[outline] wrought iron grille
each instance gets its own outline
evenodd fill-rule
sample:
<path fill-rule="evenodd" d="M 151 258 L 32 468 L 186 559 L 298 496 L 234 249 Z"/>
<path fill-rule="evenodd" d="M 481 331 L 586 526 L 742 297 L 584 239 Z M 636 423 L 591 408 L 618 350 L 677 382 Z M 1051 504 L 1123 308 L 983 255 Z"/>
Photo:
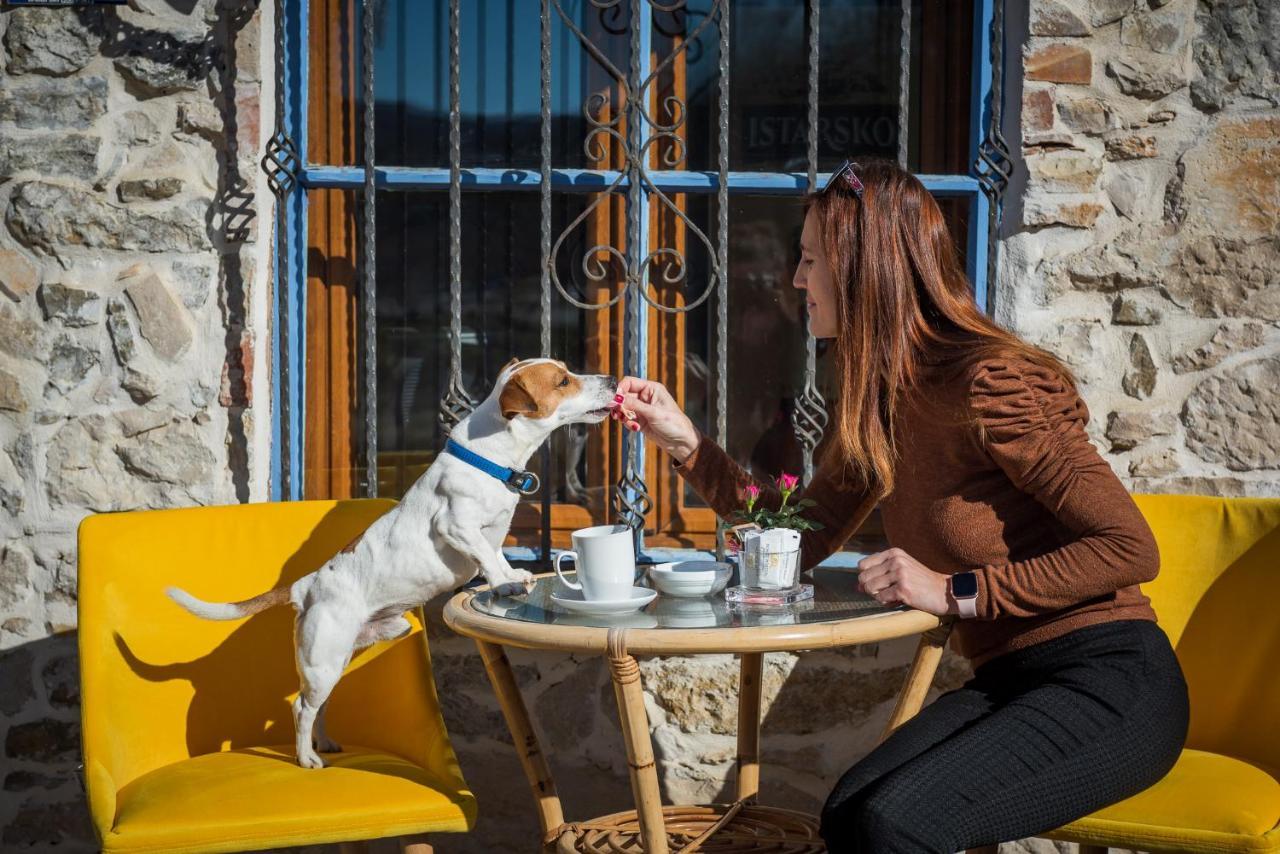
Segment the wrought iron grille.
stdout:
<path fill-rule="evenodd" d="M 359 0 L 363 149 L 359 167 L 309 163 L 306 153 L 308 0 L 276 0 L 277 126 L 262 161 L 276 198 L 275 435 L 273 497 L 300 497 L 303 278 L 301 258 L 306 238 L 306 197 L 299 189 L 339 188 L 360 190 L 362 203 L 360 259 L 366 493 L 377 490 L 376 259 L 376 199 L 379 192 L 417 190 L 449 193 L 449 378 L 438 408 L 441 421 L 450 427 L 475 406 L 462 372 L 462 318 L 461 209 L 463 184 L 540 192 L 540 354 L 552 355 L 552 301 L 561 299 L 583 311 L 602 311 L 622 302 L 625 309 L 624 370 L 644 376 L 650 312 L 685 313 L 714 298 L 716 334 L 714 432 L 720 444 L 728 440 L 727 406 L 732 387 L 727 349 L 730 290 L 728 285 L 730 192 L 797 194 L 820 187 L 827 176 L 818 173 L 820 0 L 806 0 L 807 101 L 805 105 L 806 171 L 730 173 L 730 0 L 710 0 L 690 36 L 664 57 L 652 57 L 653 14 L 685 10 L 686 0 L 579 0 L 587 7 L 625 17 L 630 61 L 622 69 L 586 34 L 560 0 L 540 0 L 540 161 L 538 170 L 470 168 L 463 166 L 460 146 L 461 0 L 448 3 L 448 168 L 403 168 L 376 163 L 374 99 L 374 0 Z M 979 305 L 986 305 L 994 274 L 1001 199 L 1011 171 L 1007 147 L 1000 130 L 1002 67 L 1002 12 L 1000 0 L 975 0 L 970 175 L 921 175 L 921 179 L 934 194 L 965 197 L 970 201 L 968 261 Z M 590 165 L 605 167 L 607 150 L 621 151 L 623 168 L 558 169 L 552 161 L 552 33 L 562 27 L 613 82 L 621 106 L 611 111 L 599 92 L 587 95 L 582 105 L 587 130 L 582 145 Z M 671 94 L 649 109 L 650 90 L 658 76 L 701 34 L 716 35 L 719 50 L 715 171 L 686 169 L 686 149 L 679 132 L 689 113 L 683 99 Z M 615 260 L 623 275 L 614 292 L 602 302 L 583 301 L 561 282 L 556 264 L 568 250 L 567 238 L 598 207 L 617 194 L 625 198 L 625 243 L 590 245 L 577 261 L 588 280 L 601 283 L 610 277 L 601 256 Z M 670 211 L 705 249 L 710 260 L 708 284 L 681 305 L 666 305 L 651 295 L 650 278 L 656 268 L 665 285 L 685 284 L 685 254 L 675 246 L 655 246 L 646 212 L 654 202 Z M 644 479 L 644 440 L 629 434 L 624 438 L 622 475 L 612 490 L 614 517 L 639 532 L 653 502 Z M 792 419 L 803 453 L 805 480 L 812 475 L 813 453 L 827 425 L 826 405 L 816 383 L 816 346 L 807 334 L 804 377 Z M 911 74 L 912 0 L 901 0 L 897 160 L 907 166 Z M 598 193 L 559 234 L 552 234 L 552 191 L 558 189 Z M 707 234 L 670 198 L 673 193 L 714 195 L 716 215 L 714 234 Z M 549 554 L 549 490 L 543 490 L 542 556 Z"/>

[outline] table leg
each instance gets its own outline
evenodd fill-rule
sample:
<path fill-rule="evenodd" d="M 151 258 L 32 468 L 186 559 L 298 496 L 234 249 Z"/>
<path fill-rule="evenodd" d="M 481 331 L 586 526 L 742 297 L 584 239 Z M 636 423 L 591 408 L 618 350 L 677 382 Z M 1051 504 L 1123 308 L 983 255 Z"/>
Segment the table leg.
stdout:
<path fill-rule="evenodd" d="M 551 773 L 536 736 L 505 651 L 500 645 L 476 640 L 479 651 L 516 747 L 523 768 L 534 794 L 544 837 L 564 824 L 562 808 Z"/>
<path fill-rule="evenodd" d="M 740 687 L 738 717 L 737 796 L 739 800 L 754 798 L 759 790 L 759 746 L 763 655 L 759 653 L 742 653 L 740 664 Z"/>
<path fill-rule="evenodd" d="M 940 661 L 952 624 L 950 620 L 945 620 L 940 625 L 923 633 L 919 642 L 916 653 L 888 724 L 881 737 L 881 741 L 889 737 L 894 731 L 918 712 L 923 704 Z"/>
<path fill-rule="evenodd" d="M 629 764 L 630 775 L 644 853 L 649 854 L 668 854 L 668 845 L 657 773 L 645 709 L 638 665 L 635 659 L 625 652 L 625 629 L 610 629 L 608 637 L 608 661 L 613 680 L 623 736 Z"/>

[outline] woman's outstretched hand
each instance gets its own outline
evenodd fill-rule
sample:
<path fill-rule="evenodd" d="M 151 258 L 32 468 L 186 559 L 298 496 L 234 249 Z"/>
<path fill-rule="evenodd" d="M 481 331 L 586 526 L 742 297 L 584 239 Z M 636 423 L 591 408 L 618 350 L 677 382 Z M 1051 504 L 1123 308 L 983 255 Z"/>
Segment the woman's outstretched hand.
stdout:
<path fill-rule="evenodd" d="M 858 589 L 884 604 L 904 604 L 912 608 L 939 616 L 957 612 L 947 590 L 947 575 L 929 569 L 899 548 L 892 548 L 868 556 L 859 561 Z"/>
<path fill-rule="evenodd" d="M 643 432 L 647 438 L 679 462 L 684 462 L 696 449 L 699 439 L 696 428 L 664 385 L 659 382 L 627 376 L 619 384 L 611 417 L 622 422 L 626 429 Z"/>

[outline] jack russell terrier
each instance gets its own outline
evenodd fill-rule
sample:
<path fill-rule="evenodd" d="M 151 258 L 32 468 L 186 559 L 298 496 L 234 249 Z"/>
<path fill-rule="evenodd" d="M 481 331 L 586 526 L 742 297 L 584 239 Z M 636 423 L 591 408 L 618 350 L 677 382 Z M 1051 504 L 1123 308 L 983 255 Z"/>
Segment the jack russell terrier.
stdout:
<path fill-rule="evenodd" d="M 520 496 L 538 491 L 537 477 L 523 468 L 532 454 L 558 426 L 576 423 L 599 423 L 607 417 L 618 384 L 611 376 L 576 376 L 561 362 L 549 359 L 512 360 L 504 367 L 490 395 L 454 427 L 445 449 L 395 506 L 323 566 L 293 583 L 238 603 L 206 603 L 177 588 L 168 588 L 168 595 L 194 615 L 213 620 L 237 620 L 288 601 L 297 611 L 294 643 L 301 688 L 293 706 L 297 759 L 303 767 L 320 768 L 325 764 L 311 743 L 313 727 L 320 752 L 337 752 L 341 748 L 325 735 L 323 707 L 355 651 L 378 641 L 400 637 L 411 629 L 403 613 L 471 580 L 479 571 L 500 595 L 526 591 L 532 584 L 531 573 L 511 567 L 501 549 Z"/>

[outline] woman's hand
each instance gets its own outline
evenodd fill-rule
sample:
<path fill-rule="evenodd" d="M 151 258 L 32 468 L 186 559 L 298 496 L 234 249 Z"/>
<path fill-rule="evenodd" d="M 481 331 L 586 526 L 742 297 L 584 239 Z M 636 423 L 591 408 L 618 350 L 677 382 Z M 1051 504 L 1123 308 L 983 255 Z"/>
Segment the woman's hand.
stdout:
<path fill-rule="evenodd" d="M 940 616 L 957 612 L 948 594 L 947 575 L 929 569 L 899 548 L 891 548 L 868 556 L 859 561 L 858 589 L 884 604 L 904 604 L 912 608 Z"/>
<path fill-rule="evenodd" d="M 627 429 L 643 431 L 646 437 L 672 456 L 678 462 L 684 462 L 696 449 L 699 439 L 698 433 L 692 422 L 676 402 L 664 385 L 658 382 L 627 376 L 621 380 L 617 392 L 621 400 L 617 400 L 610 417 L 622 421 Z"/>

